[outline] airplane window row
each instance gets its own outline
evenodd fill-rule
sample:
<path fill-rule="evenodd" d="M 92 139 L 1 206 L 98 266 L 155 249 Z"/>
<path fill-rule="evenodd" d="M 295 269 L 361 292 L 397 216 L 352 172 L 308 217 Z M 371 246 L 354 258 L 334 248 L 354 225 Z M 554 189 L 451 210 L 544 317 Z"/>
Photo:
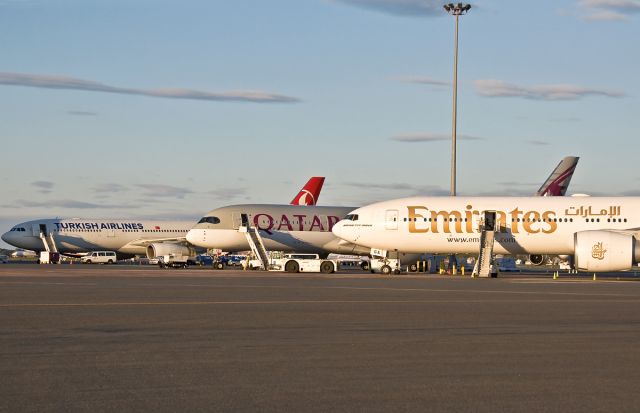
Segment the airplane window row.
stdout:
<path fill-rule="evenodd" d="M 535 219 L 527 218 L 512 218 L 511 222 L 573 222 L 573 218 L 552 218 L 554 219 L 548 218 L 545 219 L 541 218 Z M 458 217 L 450 217 L 447 222 L 468 222 L 467 218 L 460 218 L 458 221 Z M 436 218 L 423 218 L 423 222 L 441 222 Z M 410 221 L 417 222 L 417 218 L 414 217 L 413 219 L 409 218 L 404 218 L 404 222 Z M 448 219 L 444 219 L 445 223 Z"/>
<path fill-rule="evenodd" d="M 188 232 L 188 230 L 174 230 L 170 229 L 164 230 L 133 230 L 123 229 L 122 232 L 153 232 L 157 233 L 162 232 Z M 96 229 L 54 229 L 53 232 L 102 232 L 102 230 Z M 15 229 L 10 230 L 12 231 Z"/>
<path fill-rule="evenodd" d="M 609 218 L 608 217 L 607 222 L 627 222 L 627 218 L 612 218 L 614 219 Z M 600 222 L 600 218 L 587 218 L 586 217 L 585 222 Z"/>

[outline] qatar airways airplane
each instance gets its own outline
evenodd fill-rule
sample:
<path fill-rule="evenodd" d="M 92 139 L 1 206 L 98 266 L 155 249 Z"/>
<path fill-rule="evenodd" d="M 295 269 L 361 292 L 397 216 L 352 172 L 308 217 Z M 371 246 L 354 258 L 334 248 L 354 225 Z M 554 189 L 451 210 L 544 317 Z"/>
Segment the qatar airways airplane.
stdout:
<path fill-rule="evenodd" d="M 332 230 L 336 223 L 354 209 L 354 207 L 341 207 L 317 206 L 302 208 L 289 205 L 254 204 L 228 206 L 212 210 L 189 231 L 186 237 L 190 244 L 205 248 L 216 248 L 225 251 L 247 250 L 249 246 L 245 234 L 240 232 L 238 227 L 250 224 L 259 229 L 265 246 L 267 250 L 317 253 L 324 257 L 330 253 L 347 254 L 369 254 L 371 249 L 341 240 L 333 235 Z M 566 157 L 561 161 L 538 191 L 539 195 L 564 195 L 578 160 L 578 157 Z M 401 259 L 412 259 L 405 255 Z"/>
<path fill-rule="evenodd" d="M 411 253 L 426 251 L 444 254 L 478 254 L 480 247 L 480 223 L 486 212 L 495 212 L 496 227 L 494 250 L 495 254 L 564 255 L 573 255 L 577 270 L 593 272 L 628 270 L 640 260 L 640 197 L 458 197 L 412 197 L 380 202 L 351 211 L 346 218 L 333 226 L 332 230 L 335 235 L 345 241 L 362 247 Z"/>
<path fill-rule="evenodd" d="M 9 231 L 2 235 L 2 240 L 13 246 L 38 252 L 46 250 L 45 242 L 53 243 L 58 252 L 67 255 L 75 255 L 91 251 L 106 250 L 115 251 L 122 255 L 128 256 L 145 254 L 151 258 L 171 253 L 190 255 L 190 248 L 185 237 L 190 228 L 194 225 L 194 221 L 175 221 L 153 220 L 73 218 L 74 219 L 42 219 L 24 222 L 16 225 Z M 323 185 L 324 177 L 312 177 L 291 202 L 292 205 L 299 205 L 303 209 L 316 203 Z"/>

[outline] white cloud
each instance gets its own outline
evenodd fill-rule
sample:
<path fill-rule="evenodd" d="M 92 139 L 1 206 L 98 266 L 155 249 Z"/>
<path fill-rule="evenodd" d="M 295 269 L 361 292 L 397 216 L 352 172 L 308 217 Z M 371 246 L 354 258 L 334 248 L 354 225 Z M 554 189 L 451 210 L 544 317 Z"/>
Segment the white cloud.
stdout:
<path fill-rule="evenodd" d="M 437 86 L 451 86 L 451 82 L 445 81 L 436 80 L 429 77 L 411 76 L 403 76 L 398 78 L 401 81 L 406 83 L 423 84 Z"/>
<path fill-rule="evenodd" d="M 218 200 L 231 200 L 239 198 L 246 197 L 248 192 L 247 188 L 231 187 L 224 188 L 218 188 L 207 192 L 214 196 Z"/>
<path fill-rule="evenodd" d="M 335 1 L 380 12 L 401 16 L 415 17 L 436 16 L 445 14 L 443 7 L 444 2 L 439 0 L 333 0 Z"/>
<path fill-rule="evenodd" d="M 147 191 L 146 196 L 157 197 L 173 197 L 183 199 L 187 194 L 191 194 L 194 192 L 188 188 L 169 186 L 171 185 L 155 184 L 137 184 L 136 186 L 143 189 Z"/>
<path fill-rule="evenodd" d="M 476 90 L 480 95 L 490 97 L 517 97 L 538 100 L 576 100 L 588 96 L 622 97 L 626 95 L 620 92 L 601 89 L 586 88 L 580 86 L 567 84 L 545 85 L 539 85 L 527 87 L 515 85 L 501 80 L 488 79 L 474 81 L 474 85 Z"/>
<path fill-rule="evenodd" d="M 86 111 L 75 110 L 71 110 L 66 112 L 68 113 L 66 114 L 77 116 L 97 116 L 97 114 L 96 112 Z"/>
<path fill-rule="evenodd" d="M 528 140 L 525 142 L 531 145 L 541 146 L 545 146 L 549 145 L 549 142 L 538 140 Z"/>
<path fill-rule="evenodd" d="M 94 192 L 101 193 L 115 193 L 127 191 L 129 190 L 128 188 L 120 184 L 116 183 L 106 183 L 104 184 L 98 184 L 92 188 Z"/>
<path fill-rule="evenodd" d="M 451 141 L 452 137 L 451 134 L 425 133 L 416 133 L 414 134 L 404 134 L 391 137 L 390 139 L 395 141 L 411 143 L 424 142 Z M 466 135 L 457 134 L 456 140 L 483 140 L 484 138 Z"/>
<path fill-rule="evenodd" d="M 165 98 L 197 100 L 239 102 L 266 103 L 287 103 L 300 102 L 297 98 L 260 91 L 247 90 L 223 92 L 210 92 L 186 89 L 171 88 L 149 89 L 121 88 L 92 81 L 64 76 L 48 75 L 38 75 L 18 73 L 6 73 L 0 72 L 0 85 L 32 87 L 39 88 L 73 90 L 100 92 Z"/>
<path fill-rule="evenodd" d="M 47 181 L 35 181 L 31 183 L 31 185 L 44 190 L 49 190 L 53 188 L 55 184 L 53 182 Z"/>
<path fill-rule="evenodd" d="M 588 21 L 625 21 L 630 19 L 629 15 L 636 13 L 640 13 L 640 0 L 582 0 L 578 2 L 580 14 L 580 19 Z"/>
<path fill-rule="evenodd" d="M 53 208 L 84 209 L 121 209 L 134 208 L 136 205 L 112 204 L 99 204 L 81 201 L 66 199 L 62 199 L 58 200 L 39 201 L 21 200 L 17 200 L 15 206 L 10 206 L 13 208 Z"/>

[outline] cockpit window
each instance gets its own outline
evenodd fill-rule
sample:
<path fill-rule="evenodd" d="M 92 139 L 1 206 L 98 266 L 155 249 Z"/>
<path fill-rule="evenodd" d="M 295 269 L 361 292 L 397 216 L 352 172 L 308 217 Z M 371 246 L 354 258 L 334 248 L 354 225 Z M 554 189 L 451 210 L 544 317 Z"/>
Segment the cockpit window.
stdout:
<path fill-rule="evenodd" d="M 19 227 L 15 227 L 10 230 L 11 231 L 22 232 L 26 232 L 25 228 Z"/>
<path fill-rule="evenodd" d="M 220 219 L 218 217 L 210 216 L 205 216 L 207 217 L 203 217 L 198 223 L 203 223 L 218 224 L 220 223 Z"/>
<path fill-rule="evenodd" d="M 356 221 L 357 221 L 359 217 L 358 214 L 348 214 L 345 218 L 345 220 Z"/>

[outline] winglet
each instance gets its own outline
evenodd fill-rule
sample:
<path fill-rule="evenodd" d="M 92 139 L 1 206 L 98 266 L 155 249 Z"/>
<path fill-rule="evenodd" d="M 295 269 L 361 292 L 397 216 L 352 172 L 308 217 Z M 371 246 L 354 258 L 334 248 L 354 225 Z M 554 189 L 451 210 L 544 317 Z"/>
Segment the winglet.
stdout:
<path fill-rule="evenodd" d="M 318 199 L 325 179 L 325 177 L 313 177 L 309 179 L 309 180 L 301 190 L 291 202 L 291 205 L 316 205 Z"/>
<path fill-rule="evenodd" d="M 578 163 L 579 157 L 571 156 L 567 156 L 560 162 L 537 192 L 536 196 L 564 196 L 566 192 L 573 174 Z"/>

